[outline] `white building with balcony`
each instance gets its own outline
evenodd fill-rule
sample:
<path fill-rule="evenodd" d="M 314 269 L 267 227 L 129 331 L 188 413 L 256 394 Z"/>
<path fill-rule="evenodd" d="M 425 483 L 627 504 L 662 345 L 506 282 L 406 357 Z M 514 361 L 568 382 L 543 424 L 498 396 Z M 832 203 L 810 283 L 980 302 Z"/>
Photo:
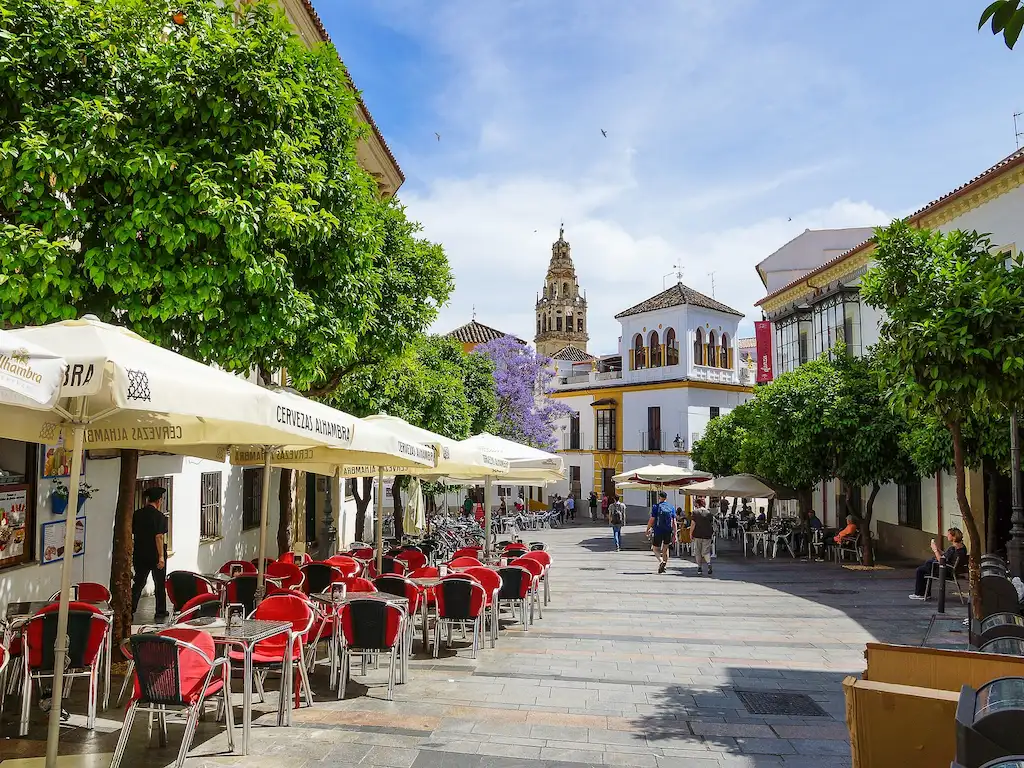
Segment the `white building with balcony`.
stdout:
<path fill-rule="evenodd" d="M 550 491 L 585 499 L 591 491 L 615 493 L 613 475 L 651 463 L 668 463 L 689 467 L 689 448 L 701 435 L 709 422 L 752 397 L 752 379 L 749 368 L 738 361 L 737 330 L 743 314 L 680 283 L 616 315 L 621 325 L 618 354 L 597 358 L 569 345 L 553 355 L 558 373 L 553 397 L 560 399 L 573 412 L 556 426 L 559 447 L 567 466 L 567 480 Z M 623 500 L 632 507 L 646 507 L 648 500 L 643 491 L 628 491 Z"/>
<path fill-rule="evenodd" d="M 862 303 L 858 292 L 862 275 L 871 267 L 874 246 L 869 231 L 852 229 L 803 233 L 756 267 L 769 292 L 759 303 L 774 329 L 774 368 L 777 376 L 832 350 L 840 340 L 853 354 L 865 354 L 878 340 L 878 330 L 882 318 L 878 311 Z M 928 204 L 907 218 L 912 225 L 947 232 L 959 229 L 988 233 L 995 247 L 1015 256 L 1024 242 L 1024 150 L 1019 150 L 963 185 Z M 963 529 L 952 474 L 942 473 L 904 485 L 886 485 L 875 500 L 872 528 L 880 550 L 916 558 L 928 556 L 930 539 L 939 538 L 951 525 Z M 997 537 L 1001 542 L 1008 536 L 1010 509 L 1009 480 L 1001 479 L 994 490 L 980 472 L 969 472 L 967 493 L 985 537 L 988 516 L 984 514 L 986 494 L 993 489 L 998 499 Z M 862 508 L 868 489 L 843 487 L 835 481 L 819 485 L 814 494 L 814 508 L 827 525 L 835 525 L 848 500 L 854 510 Z"/>

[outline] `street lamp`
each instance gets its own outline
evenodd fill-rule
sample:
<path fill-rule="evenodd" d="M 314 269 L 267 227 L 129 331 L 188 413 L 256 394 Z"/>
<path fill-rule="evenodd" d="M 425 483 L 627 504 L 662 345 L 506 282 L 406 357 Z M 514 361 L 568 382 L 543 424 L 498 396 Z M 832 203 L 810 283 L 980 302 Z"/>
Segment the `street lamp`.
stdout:
<path fill-rule="evenodd" d="M 683 442 L 681 436 L 677 433 L 673 441 L 673 444 L 676 450 L 677 451 L 681 451 L 683 446 Z"/>

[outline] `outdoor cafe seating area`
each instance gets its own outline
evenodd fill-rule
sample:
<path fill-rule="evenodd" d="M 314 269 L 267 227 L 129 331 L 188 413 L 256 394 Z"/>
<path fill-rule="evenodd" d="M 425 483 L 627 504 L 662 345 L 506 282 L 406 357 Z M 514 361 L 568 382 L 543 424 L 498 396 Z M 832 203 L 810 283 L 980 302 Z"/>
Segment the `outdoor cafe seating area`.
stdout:
<path fill-rule="evenodd" d="M 128 706 L 112 765 L 120 765 L 137 715 L 149 713 L 161 746 L 167 746 L 167 716 L 176 712 L 186 716 L 178 764 L 185 759 L 206 703 L 214 702 L 228 732 L 229 746 L 242 755 L 248 753 L 254 698 L 262 702 L 275 685 L 278 691 L 277 726 L 289 726 L 294 707 L 315 707 L 317 698 L 340 700 L 351 694 L 350 680 L 384 664 L 387 682 L 367 685 L 365 695 L 393 700 L 395 686 L 406 683 L 413 654 L 426 658 L 455 653 L 476 657 L 483 649 L 496 647 L 502 632 L 514 627 L 527 632 L 550 598 L 551 558 L 543 542 L 499 541 L 488 556 L 478 542 L 452 550 L 428 538 L 387 542 L 381 551 L 361 542 L 320 562 L 293 551 L 265 563 L 265 585 L 261 591 L 255 562 L 229 561 L 215 573 L 171 572 L 165 582 L 172 615 L 167 625 L 136 626 L 120 650 L 128 665 L 117 696 L 112 696 L 111 596 L 104 584 L 80 583 L 71 587 L 65 688 L 79 677 L 88 683 L 85 727 L 93 729 L 98 712 Z M 27 735 L 34 717 L 45 718 L 38 708 L 55 674 L 53 645 L 59 594 L 44 602 L 11 602 L 0 622 L 0 714 L 18 709 L 17 735 Z M 0 725 L 4 738 L 15 735 L 9 718 Z M 235 733 L 236 710 L 240 703 L 241 729 Z"/>

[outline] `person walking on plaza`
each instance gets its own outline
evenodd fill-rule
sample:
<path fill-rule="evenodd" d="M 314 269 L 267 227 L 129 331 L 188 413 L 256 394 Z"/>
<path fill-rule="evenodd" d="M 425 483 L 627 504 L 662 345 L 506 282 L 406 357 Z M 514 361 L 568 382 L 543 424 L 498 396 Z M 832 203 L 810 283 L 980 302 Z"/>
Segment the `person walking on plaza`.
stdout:
<path fill-rule="evenodd" d="M 606 524 L 608 523 L 609 509 L 609 505 L 610 503 L 608 494 L 606 492 L 602 494 L 601 503 L 601 509 L 604 520 Z"/>
<path fill-rule="evenodd" d="M 575 500 L 572 494 L 570 493 L 567 498 L 565 503 L 566 505 L 566 515 L 568 519 L 574 521 L 575 519 Z"/>
<path fill-rule="evenodd" d="M 144 492 L 145 505 L 133 513 L 132 528 L 134 544 L 133 553 L 134 580 L 132 592 L 132 602 L 133 614 L 137 611 L 142 592 L 151 574 L 154 582 L 156 607 L 155 618 L 161 620 L 167 617 L 165 582 L 166 574 L 166 536 L 168 532 L 168 523 L 166 515 L 162 512 L 163 498 L 167 490 L 161 487 L 149 487 Z"/>
<path fill-rule="evenodd" d="M 612 529 L 614 543 L 617 551 L 621 551 L 622 546 L 621 529 L 625 524 L 626 516 L 626 507 L 624 503 L 620 501 L 617 495 L 613 495 L 611 504 L 609 508 L 609 518 Z"/>
<path fill-rule="evenodd" d="M 692 511 L 690 531 L 692 548 L 697 568 L 697 576 L 703 576 L 703 563 L 707 562 L 707 574 L 712 576 L 712 564 L 711 560 L 712 542 L 714 533 L 713 512 L 707 508 L 697 508 Z"/>
<path fill-rule="evenodd" d="M 597 516 L 597 509 L 598 499 L 597 495 L 595 491 L 591 491 L 589 498 L 589 502 L 590 518 L 592 522 L 596 522 Z"/>
<path fill-rule="evenodd" d="M 647 534 L 652 538 L 652 549 L 659 560 L 658 573 L 666 573 L 670 545 L 674 543 L 678 534 L 677 521 L 675 507 L 667 501 L 667 493 L 663 491 L 659 493 L 659 503 L 653 507 L 651 516 L 647 526 Z"/>
<path fill-rule="evenodd" d="M 467 496 L 463 503 L 463 511 L 464 517 L 468 519 L 473 516 L 474 508 L 474 502 L 471 496 L 467 494 Z"/>

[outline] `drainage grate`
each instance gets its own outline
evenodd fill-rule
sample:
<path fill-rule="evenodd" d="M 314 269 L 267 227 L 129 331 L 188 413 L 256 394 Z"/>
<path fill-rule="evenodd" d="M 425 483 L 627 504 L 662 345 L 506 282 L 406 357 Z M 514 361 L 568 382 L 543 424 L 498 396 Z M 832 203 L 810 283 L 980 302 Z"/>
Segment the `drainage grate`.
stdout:
<path fill-rule="evenodd" d="M 577 570 L 586 571 L 604 571 L 607 569 L 603 567 L 581 567 Z"/>
<path fill-rule="evenodd" d="M 748 712 L 755 715 L 768 715 L 814 717 L 827 717 L 828 715 L 815 701 L 805 694 L 799 693 L 784 693 L 757 691 L 736 691 L 736 695 L 740 698 Z"/>
<path fill-rule="evenodd" d="M 820 589 L 816 591 L 823 594 L 840 595 L 858 594 L 857 590 L 826 588 L 828 589 Z"/>

